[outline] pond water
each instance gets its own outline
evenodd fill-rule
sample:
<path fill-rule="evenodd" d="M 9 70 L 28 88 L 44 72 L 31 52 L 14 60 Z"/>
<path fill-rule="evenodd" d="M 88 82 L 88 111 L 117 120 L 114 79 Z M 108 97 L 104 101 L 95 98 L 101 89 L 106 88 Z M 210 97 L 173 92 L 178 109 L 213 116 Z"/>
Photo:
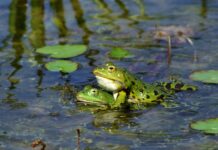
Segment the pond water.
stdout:
<path fill-rule="evenodd" d="M 116 150 L 141 149 L 155 150 L 160 149 L 218 149 L 218 136 L 208 135 L 189 129 L 189 123 L 195 120 L 216 117 L 218 116 L 218 86 L 191 81 L 189 77 L 190 73 L 196 70 L 218 68 L 218 1 L 194 0 L 86 0 L 1 0 L 0 5 L 0 80 L 0 150 L 20 150 L 31 149 L 31 143 L 36 139 L 42 139 L 47 145 L 46 150 L 64 150 L 79 149 L 77 130 L 80 130 L 80 149 L 112 149 Z M 129 70 L 146 82 L 168 80 L 171 76 L 175 76 L 184 82 L 193 84 L 199 87 L 199 91 L 178 93 L 174 99 L 180 105 L 172 108 L 165 108 L 158 106 L 141 111 L 120 112 L 111 110 L 94 114 L 79 107 L 74 102 L 73 93 L 88 84 L 97 85 L 92 69 L 111 60 L 116 64 Z M 88 50 L 85 54 L 69 59 L 80 63 L 80 68 L 71 74 L 64 74 L 57 72 L 50 72 L 44 68 L 44 63 L 52 59 L 35 53 L 36 48 L 58 44 L 84 44 L 88 46 Z M 195 34 L 192 39 L 194 46 L 186 43 L 173 46 L 172 51 L 171 62 L 167 62 L 166 43 L 154 43 L 149 31 L 156 26 L 171 26 L 169 25 L 189 27 L 193 29 Z M 114 47 L 122 47 L 134 53 L 134 57 L 122 59 L 112 59 L 108 57 L 108 51 Z M 196 56 L 196 61 L 192 58 Z"/>

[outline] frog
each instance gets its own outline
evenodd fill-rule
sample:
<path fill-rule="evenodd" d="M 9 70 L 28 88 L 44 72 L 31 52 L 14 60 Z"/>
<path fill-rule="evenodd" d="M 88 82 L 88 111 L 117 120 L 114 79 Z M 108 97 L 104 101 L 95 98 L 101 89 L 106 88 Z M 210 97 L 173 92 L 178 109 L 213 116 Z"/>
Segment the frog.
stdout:
<path fill-rule="evenodd" d="M 93 74 L 94 74 L 97 80 L 98 85 L 102 88 L 113 93 L 114 101 L 112 105 L 111 104 L 111 108 L 118 108 L 123 105 L 126 104 L 133 105 L 134 108 L 148 106 L 146 105 L 151 105 L 163 102 L 164 99 L 168 98 L 176 92 L 181 91 L 187 90 L 191 90 L 195 91 L 196 87 L 191 85 L 187 85 L 180 83 L 165 83 L 167 82 L 159 83 L 153 83 L 155 84 L 144 82 L 136 77 L 136 76 L 124 68 L 119 67 L 112 63 L 113 62 L 109 62 L 104 65 L 99 67 L 97 67 L 93 70 Z"/>
<path fill-rule="evenodd" d="M 97 88 L 94 87 L 90 85 L 86 85 L 83 89 L 76 94 L 76 102 L 81 104 L 81 103 L 85 105 L 86 106 L 95 106 L 93 107 L 94 108 L 90 107 L 87 109 L 90 110 L 94 112 L 107 110 L 111 108 L 112 107 L 115 100 L 112 94 L 101 89 Z M 139 109 L 139 107 L 135 108 L 134 104 L 133 106 L 132 104 L 130 108 L 128 105 L 128 108 L 128 109 L 133 110 Z M 126 106 L 124 106 L 121 108 L 126 109 L 127 108 Z M 140 109 L 144 109 L 146 108 L 141 106 Z"/>
<path fill-rule="evenodd" d="M 105 108 L 111 106 L 114 101 L 113 95 L 105 91 L 94 87 L 90 85 L 86 85 L 83 89 L 76 94 L 76 101 L 84 104 L 89 105 L 99 106 L 103 108 L 104 106 Z"/>
<path fill-rule="evenodd" d="M 76 101 L 85 105 L 87 105 L 98 106 L 93 108 L 89 107 L 88 107 L 89 109 L 87 110 L 90 110 L 94 112 L 97 111 L 110 109 L 110 108 L 115 100 L 111 93 L 109 93 L 101 89 L 96 88 L 91 86 L 92 85 L 87 85 L 81 91 L 77 93 L 76 98 L 77 98 Z M 183 84 L 182 82 L 174 81 L 172 82 L 161 82 L 154 83 L 158 86 L 162 86 L 169 88 L 170 86 L 172 95 L 174 93 L 174 89 L 178 89 L 178 86 Z M 177 104 L 176 103 L 172 101 L 167 101 L 169 102 L 163 102 L 159 103 L 164 107 L 167 108 L 177 106 Z M 148 107 L 138 104 L 136 105 L 132 105 L 128 107 L 131 110 L 147 109 Z M 183 90 L 190 90 L 188 89 L 184 89 L 183 87 Z M 85 106 L 81 107 L 84 108 L 84 107 Z M 125 108 L 124 106 L 123 108 Z"/>

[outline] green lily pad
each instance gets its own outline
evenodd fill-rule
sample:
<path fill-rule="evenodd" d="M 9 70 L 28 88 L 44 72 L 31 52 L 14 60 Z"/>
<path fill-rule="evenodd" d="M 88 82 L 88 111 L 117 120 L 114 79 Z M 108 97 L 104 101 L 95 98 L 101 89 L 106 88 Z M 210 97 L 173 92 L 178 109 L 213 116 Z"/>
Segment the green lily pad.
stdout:
<path fill-rule="evenodd" d="M 190 76 L 191 79 L 196 81 L 200 81 L 206 83 L 214 83 L 218 84 L 218 70 L 205 70 L 203 71 L 199 71 L 193 72 Z"/>
<path fill-rule="evenodd" d="M 77 56 L 83 53 L 87 50 L 87 46 L 83 45 L 55 45 L 53 46 L 47 46 L 40 48 L 36 50 L 37 53 L 50 55 L 50 57 L 57 58 L 68 58 L 72 57 Z"/>
<path fill-rule="evenodd" d="M 109 54 L 109 57 L 117 59 L 125 58 L 133 56 L 130 52 L 122 48 L 114 48 L 109 52 L 108 56 Z"/>
<path fill-rule="evenodd" d="M 190 124 L 191 128 L 194 129 L 202 131 L 205 133 L 214 134 L 218 134 L 218 118 L 215 118 L 211 119 L 203 120 L 195 122 L 194 122 Z"/>
<path fill-rule="evenodd" d="M 69 73 L 74 71 L 77 70 L 78 66 L 78 63 L 72 62 L 73 61 L 63 60 L 54 60 L 56 61 L 49 62 L 45 64 L 45 67 L 50 71 L 58 72 L 59 71 L 66 73 Z"/>

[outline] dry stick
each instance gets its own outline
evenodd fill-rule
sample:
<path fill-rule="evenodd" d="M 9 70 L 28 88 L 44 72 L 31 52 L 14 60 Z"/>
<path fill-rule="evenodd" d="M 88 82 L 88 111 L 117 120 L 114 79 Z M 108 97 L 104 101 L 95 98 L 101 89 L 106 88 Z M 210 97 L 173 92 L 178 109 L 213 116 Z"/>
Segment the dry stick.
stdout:
<path fill-rule="evenodd" d="M 167 54 L 167 58 L 168 66 L 171 62 L 171 37 L 169 36 L 167 36 L 168 40 Z"/>
<path fill-rule="evenodd" d="M 75 130 L 77 131 L 77 150 L 80 150 L 80 129 Z"/>
<path fill-rule="evenodd" d="M 197 50 L 192 40 L 188 37 L 186 37 L 187 42 L 194 48 L 193 61 L 194 63 L 197 62 Z"/>

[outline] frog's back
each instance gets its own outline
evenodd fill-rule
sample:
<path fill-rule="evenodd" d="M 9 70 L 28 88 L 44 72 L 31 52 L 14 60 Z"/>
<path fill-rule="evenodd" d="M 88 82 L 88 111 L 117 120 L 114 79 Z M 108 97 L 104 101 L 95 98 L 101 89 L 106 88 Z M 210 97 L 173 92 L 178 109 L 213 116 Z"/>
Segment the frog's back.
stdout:
<path fill-rule="evenodd" d="M 129 73 L 128 72 L 127 78 L 131 85 L 129 89 L 128 102 L 133 103 L 138 103 L 142 104 L 143 103 L 147 104 L 151 103 L 155 103 L 159 102 L 166 97 L 167 97 L 167 95 L 164 91 L 162 87 L 156 86 L 152 84 L 146 83 L 138 79 L 133 75 Z"/>
<path fill-rule="evenodd" d="M 155 85 L 147 84 L 145 83 L 143 87 L 135 87 L 130 93 L 129 97 L 129 101 L 135 103 L 143 103 L 148 104 L 153 103 L 157 103 L 161 101 L 165 98 L 169 96 L 168 95 L 166 92 L 164 92 L 162 88 L 154 86 Z"/>

